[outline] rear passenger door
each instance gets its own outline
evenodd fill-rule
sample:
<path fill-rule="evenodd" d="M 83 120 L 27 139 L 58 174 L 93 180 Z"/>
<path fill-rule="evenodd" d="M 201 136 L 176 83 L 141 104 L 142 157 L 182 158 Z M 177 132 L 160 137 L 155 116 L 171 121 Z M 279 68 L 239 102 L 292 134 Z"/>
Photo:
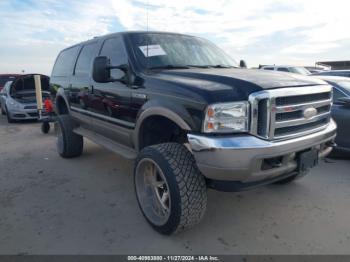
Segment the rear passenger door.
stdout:
<path fill-rule="evenodd" d="M 93 99 L 92 92 L 91 75 L 92 63 L 93 59 L 96 55 L 97 51 L 97 42 L 89 42 L 81 46 L 77 60 L 75 64 L 73 75 L 71 78 L 69 88 L 69 98 L 72 112 L 75 112 L 75 115 L 79 115 L 80 120 L 83 122 L 91 123 L 91 118 L 89 112 L 95 111 L 95 103 Z"/>

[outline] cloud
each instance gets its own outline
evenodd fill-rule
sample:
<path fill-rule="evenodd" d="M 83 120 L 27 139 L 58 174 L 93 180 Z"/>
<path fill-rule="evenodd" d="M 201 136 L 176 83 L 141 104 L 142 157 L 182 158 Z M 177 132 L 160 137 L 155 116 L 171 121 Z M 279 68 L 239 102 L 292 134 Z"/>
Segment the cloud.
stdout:
<path fill-rule="evenodd" d="M 27 69 L 31 71 L 41 71 L 50 74 L 53 62 L 59 50 L 69 45 L 100 35 L 115 31 L 126 30 L 154 30 L 169 31 L 192 34 L 208 38 L 225 49 L 227 53 L 236 58 L 246 58 L 251 66 L 261 63 L 313 63 L 317 60 L 326 58 L 339 59 L 347 59 L 344 55 L 348 53 L 348 46 L 343 46 L 350 41 L 350 36 L 347 32 L 350 19 L 348 15 L 349 3 L 344 0 L 323 1 L 309 0 L 296 0 L 292 2 L 277 0 L 249 0 L 245 1 L 231 0 L 180 0 L 174 1 L 152 0 L 88 0 L 84 1 L 52 0 L 33 1 L 27 0 L 2 0 L 0 4 L 0 33 L 2 37 L 0 44 L 0 71 Z"/>

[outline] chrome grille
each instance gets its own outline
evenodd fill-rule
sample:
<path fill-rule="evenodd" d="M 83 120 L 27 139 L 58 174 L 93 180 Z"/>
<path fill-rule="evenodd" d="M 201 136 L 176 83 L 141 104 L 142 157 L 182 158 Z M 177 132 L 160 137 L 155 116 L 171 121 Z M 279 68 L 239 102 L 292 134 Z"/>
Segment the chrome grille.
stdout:
<path fill-rule="evenodd" d="M 317 131 L 326 127 L 330 120 L 330 113 L 332 101 L 332 90 L 331 86 L 325 85 L 320 86 L 299 87 L 276 89 L 263 91 L 251 94 L 249 98 L 252 107 L 251 114 L 251 133 L 262 138 L 270 140 L 277 140 L 286 139 L 303 135 Z M 311 115 L 307 114 L 311 111 Z"/>

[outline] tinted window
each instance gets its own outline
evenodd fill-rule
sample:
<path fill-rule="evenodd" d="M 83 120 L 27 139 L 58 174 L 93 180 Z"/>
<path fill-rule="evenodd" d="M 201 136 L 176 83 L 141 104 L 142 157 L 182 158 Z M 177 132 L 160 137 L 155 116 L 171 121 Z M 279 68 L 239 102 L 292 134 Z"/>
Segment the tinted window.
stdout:
<path fill-rule="evenodd" d="M 55 64 L 53 69 L 52 76 L 67 76 L 72 74 L 74 64 L 77 52 L 79 47 L 77 45 L 76 47 L 70 48 L 61 52 L 58 57 Z"/>
<path fill-rule="evenodd" d="M 92 61 L 95 55 L 95 53 L 96 43 L 92 43 L 84 46 L 81 51 L 78 58 L 75 69 L 75 75 L 89 75 L 90 70 L 91 72 Z"/>
<path fill-rule="evenodd" d="M 266 67 L 262 69 L 266 70 L 274 70 L 274 68 L 272 67 Z"/>
<path fill-rule="evenodd" d="M 345 96 L 344 93 L 343 93 L 337 89 L 338 88 L 333 87 L 333 101 L 337 101 L 338 99 L 343 97 Z"/>
<path fill-rule="evenodd" d="M 279 71 L 288 72 L 290 71 L 286 68 L 281 68 L 283 67 L 276 69 Z"/>
<path fill-rule="evenodd" d="M 122 37 L 118 37 L 114 38 L 108 39 L 104 42 L 102 49 L 100 53 L 100 56 L 105 56 L 109 58 L 111 62 L 111 66 L 112 65 L 116 66 L 124 64 L 128 64 L 128 58 Z M 117 69 L 113 69 L 112 71 L 111 69 L 111 76 L 114 78 L 120 78 L 125 74 L 121 72 L 121 71 Z"/>

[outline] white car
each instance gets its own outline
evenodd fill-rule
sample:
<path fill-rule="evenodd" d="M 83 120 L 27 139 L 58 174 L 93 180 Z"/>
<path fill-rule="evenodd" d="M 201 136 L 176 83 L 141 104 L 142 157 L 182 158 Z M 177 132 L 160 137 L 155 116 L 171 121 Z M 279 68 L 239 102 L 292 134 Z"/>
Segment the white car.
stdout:
<path fill-rule="evenodd" d="M 0 100 L 1 114 L 6 115 L 9 123 L 13 123 L 17 120 L 33 120 L 38 119 L 39 115 L 38 114 L 36 100 L 34 80 L 34 75 L 22 75 L 17 77 L 12 81 L 8 81 L 3 88 L 0 93 Z M 50 97 L 49 88 L 49 77 L 42 75 L 41 79 L 43 100 Z M 43 111 L 44 115 L 46 113 Z"/>
<path fill-rule="evenodd" d="M 264 70 L 279 71 L 293 73 L 304 75 L 309 75 L 312 73 L 306 69 L 307 68 L 296 66 L 286 66 L 282 65 L 280 66 L 264 66 L 259 69 Z"/>

